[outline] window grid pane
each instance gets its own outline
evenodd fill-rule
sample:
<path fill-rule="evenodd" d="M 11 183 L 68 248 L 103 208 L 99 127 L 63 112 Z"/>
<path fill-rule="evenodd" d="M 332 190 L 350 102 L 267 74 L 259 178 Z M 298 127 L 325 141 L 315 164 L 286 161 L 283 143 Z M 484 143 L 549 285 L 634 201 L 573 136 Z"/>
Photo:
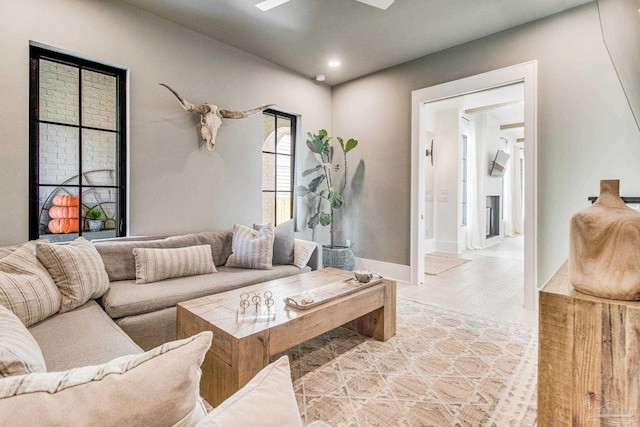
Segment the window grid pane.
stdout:
<path fill-rule="evenodd" d="M 116 130 L 117 118 L 117 88 L 116 84 L 117 80 L 114 76 L 107 75 L 92 71 L 82 70 L 82 125 L 84 126 L 112 130 Z"/>
<path fill-rule="evenodd" d="M 39 104 L 40 120 L 75 125 L 79 125 L 79 68 L 46 60 L 40 60 L 39 67 L 40 74 L 39 85 L 39 91 L 40 97 Z"/>
<path fill-rule="evenodd" d="M 124 233 L 124 190 L 123 183 L 127 181 L 121 164 L 125 161 L 123 145 L 125 141 L 118 128 L 126 118 L 125 111 L 125 71 L 33 46 L 30 48 L 31 72 L 31 91 L 37 95 L 31 103 L 31 140 L 30 175 L 30 239 L 46 237 L 53 241 L 70 240 L 85 233 L 89 239 L 120 236 Z M 93 208 L 100 209 L 100 230 L 90 232 L 85 217 L 86 213 Z M 62 198 L 57 196 L 73 196 L 69 206 L 60 206 L 55 203 L 64 203 Z M 48 214 L 52 208 L 54 215 L 75 215 L 75 218 L 57 216 L 53 218 Z"/>

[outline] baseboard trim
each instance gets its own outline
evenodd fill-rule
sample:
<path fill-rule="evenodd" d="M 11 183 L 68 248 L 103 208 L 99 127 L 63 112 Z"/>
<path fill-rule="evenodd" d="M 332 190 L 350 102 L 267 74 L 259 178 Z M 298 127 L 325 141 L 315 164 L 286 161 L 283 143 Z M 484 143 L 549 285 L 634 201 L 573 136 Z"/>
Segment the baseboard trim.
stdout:
<path fill-rule="evenodd" d="M 436 241 L 436 248 L 438 252 L 441 252 L 457 254 L 459 253 L 459 242 L 449 241 Z"/>
<path fill-rule="evenodd" d="M 355 269 L 361 269 L 370 270 L 380 274 L 384 277 L 400 282 L 409 283 L 411 282 L 411 271 L 410 266 L 368 259 L 356 258 L 355 265 Z"/>

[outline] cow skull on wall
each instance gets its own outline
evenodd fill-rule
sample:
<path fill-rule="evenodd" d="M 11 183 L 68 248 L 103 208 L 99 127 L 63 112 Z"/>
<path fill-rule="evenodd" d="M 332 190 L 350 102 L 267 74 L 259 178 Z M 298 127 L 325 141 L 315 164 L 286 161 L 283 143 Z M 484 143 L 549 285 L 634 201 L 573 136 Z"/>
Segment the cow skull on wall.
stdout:
<path fill-rule="evenodd" d="M 200 131 L 202 139 L 205 141 L 207 150 L 213 151 L 215 147 L 215 140 L 217 132 L 221 125 L 223 118 L 234 119 L 239 119 L 249 117 L 264 110 L 276 104 L 264 105 L 256 108 L 244 111 L 232 111 L 221 109 L 217 106 L 212 104 L 207 104 L 195 105 L 187 101 L 183 98 L 174 90 L 163 82 L 159 84 L 165 87 L 174 94 L 184 109 L 189 112 L 200 114 L 200 122 L 201 126 Z"/>

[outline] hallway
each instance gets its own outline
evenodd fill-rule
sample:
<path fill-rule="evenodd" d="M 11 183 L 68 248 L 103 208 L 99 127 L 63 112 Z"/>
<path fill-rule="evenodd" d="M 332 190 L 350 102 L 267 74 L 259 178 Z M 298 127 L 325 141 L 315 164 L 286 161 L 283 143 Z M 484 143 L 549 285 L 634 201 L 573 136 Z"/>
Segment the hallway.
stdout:
<path fill-rule="evenodd" d="M 514 238 L 506 238 L 503 242 L 481 250 L 468 250 L 459 255 L 451 254 L 446 256 L 468 259 L 472 261 L 435 276 L 426 275 L 425 284 L 420 287 L 406 284 L 398 284 L 398 295 L 419 301 L 433 304 L 484 317 L 510 321 L 537 328 L 537 311 L 525 310 L 523 306 L 524 250 L 524 239 L 522 235 Z"/>

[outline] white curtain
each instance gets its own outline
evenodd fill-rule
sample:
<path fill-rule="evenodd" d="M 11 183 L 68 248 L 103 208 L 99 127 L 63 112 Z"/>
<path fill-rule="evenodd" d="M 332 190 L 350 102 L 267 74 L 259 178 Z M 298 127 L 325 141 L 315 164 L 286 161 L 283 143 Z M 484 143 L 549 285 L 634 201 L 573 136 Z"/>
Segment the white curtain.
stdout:
<path fill-rule="evenodd" d="M 481 173 L 486 172 L 481 166 L 482 160 L 478 156 L 476 133 L 476 126 L 475 122 L 470 122 L 468 127 L 467 144 L 467 223 L 467 249 L 480 249 L 482 246 L 482 238 L 485 231 L 484 216 L 480 214 L 484 211 L 484 204 L 478 199 L 481 192 L 480 186 L 481 180 Z"/>
<path fill-rule="evenodd" d="M 507 153 L 510 154 L 510 159 L 503 178 L 503 192 L 504 196 L 503 205 L 504 213 L 503 217 L 504 235 L 510 237 L 523 233 L 523 218 L 522 205 L 520 159 L 520 149 L 515 143 L 510 141 L 507 145 Z"/>

